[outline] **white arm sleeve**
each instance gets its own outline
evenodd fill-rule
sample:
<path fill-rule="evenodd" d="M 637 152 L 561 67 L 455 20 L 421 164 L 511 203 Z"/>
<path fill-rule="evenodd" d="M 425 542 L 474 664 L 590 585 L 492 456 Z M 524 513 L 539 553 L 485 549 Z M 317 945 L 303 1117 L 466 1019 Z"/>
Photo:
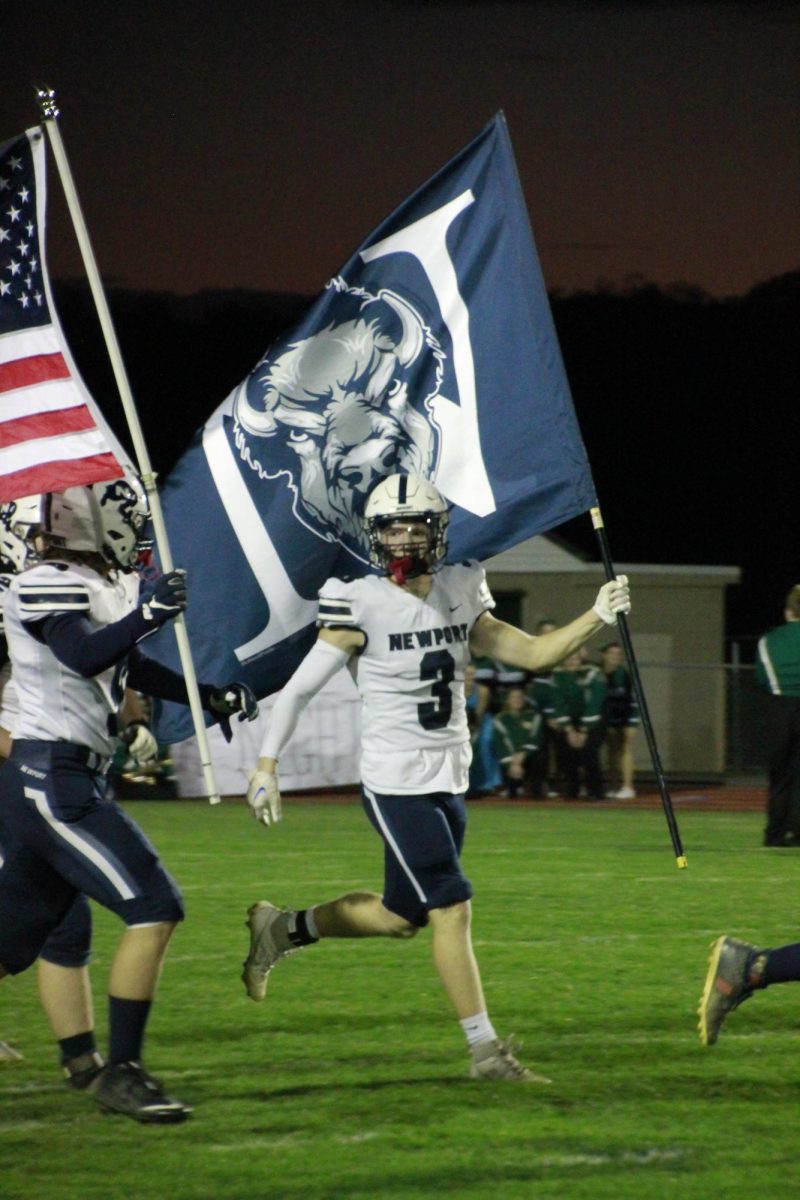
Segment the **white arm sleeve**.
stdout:
<path fill-rule="evenodd" d="M 300 714 L 307 703 L 349 660 L 350 653 L 319 639 L 303 660 L 282 691 L 272 710 L 269 727 L 261 747 L 260 757 L 277 758 L 295 730 Z"/>

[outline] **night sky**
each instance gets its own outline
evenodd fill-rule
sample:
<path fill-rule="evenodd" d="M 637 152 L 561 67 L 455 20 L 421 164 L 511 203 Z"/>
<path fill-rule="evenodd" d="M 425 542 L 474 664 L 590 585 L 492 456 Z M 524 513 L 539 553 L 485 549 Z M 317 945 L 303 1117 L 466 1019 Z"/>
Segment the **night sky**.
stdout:
<path fill-rule="evenodd" d="M 128 288 L 188 294 L 212 287 L 315 294 L 383 218 L 476 135 L 499 108 L 505 111 L 547 287 L 564 293 L 625 285 L 634 279 L 693 285 L 717 298 L 742 296 L 763 281 L 800 269 L 800 4 L 766 0 L 679 3 L 590 0 L 509 3 L 396 0 L 193 0 L 55 0 L 5 5 L 0 13 L 0 140 L 39 122 L 34 86 L 54 86 L 61 110 L 61 127 L 100 268 L 107 280 Z M 623 459 L 602 501 L 619 511 L 648 502 L 680 514 L 686 550 L 668 561 L 747 563 L 748 583 L 755 597 L 761 568 L 754 550 L 770 527 L 772 549 L 762 571 L 778 621 L 783 590 L 800 578 L 794 521 L 789 521 L 782 479 L 753 480 L 753 436 L 736 437 L 737 412 L 725 413 L 725 459 L 715 452 L 708 417 L 693 413 L 686 438 L 709 437 L 707 492 L 737 516 L 724 550 L 708 537 L 708 517 L 667 494 L 652 498 Z M 83 273 L 51 158 L 48 263 L 56 279 Z M 663 561 L 655 528 L 653 545 L 638 561 Z M 216 406 L 223 396 L 214 394 L 185 435 Z M 617 526 L 616 544 L 625 552 L 625 530 Z M 787 437 L 797 417 L 787 413 Z"/>
<path fill-rule="evenodd" d="M 548 288 L 574 290 L 640 275 L 663 285 L 682 280 L 718 296 L 734 295 L 800 264 L 800 170 L 798 166 L 800 13 L 797 3 L 627 3 L 623 2 L 437 3 L 430 0 L 192 0 L 55 0 L 3 6 L 0 137 L 11 137 L 39 120 L 32 85 L 48 84 L 58 90 L 65 141 L 103 274 L 129 286 L 189 293 L 211 285 L 315 293 L 384 216 L 477 133 L 499 108 L 506 113 Z M 54 276 L 80 270 L 60 221 L 54 195 L 49 262 Z"/>

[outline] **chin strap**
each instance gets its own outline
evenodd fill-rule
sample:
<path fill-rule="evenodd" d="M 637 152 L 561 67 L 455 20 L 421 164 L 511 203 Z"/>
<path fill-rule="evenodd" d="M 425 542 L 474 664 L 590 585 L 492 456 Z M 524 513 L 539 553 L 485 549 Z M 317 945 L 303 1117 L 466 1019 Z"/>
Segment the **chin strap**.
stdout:
<path fill-rule="evenodd" d="M 399 586 L 404 586 L 409 577 L 415 562 L 413 556 L 406 556 L 388 561 L 388 568 L 394 582 Z"/>

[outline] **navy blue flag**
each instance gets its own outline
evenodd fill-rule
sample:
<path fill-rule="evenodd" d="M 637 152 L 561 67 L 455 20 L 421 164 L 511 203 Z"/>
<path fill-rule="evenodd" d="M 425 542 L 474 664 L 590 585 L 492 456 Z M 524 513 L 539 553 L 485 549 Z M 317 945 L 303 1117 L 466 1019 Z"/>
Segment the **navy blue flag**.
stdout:
<path fill-rule="evenodd" d="M 363 243 L 292 331 L 275 342 L 247 377 L 214 412 L 165 483 L 162 502 L 176 561 L 189 571 L 188 631 L 199 678 L 210 683 L 243 678 L 261 698 L 282 686 L 314 640 L 317 591 L 330 575 L 360 575 L 370 570 L 361 516 L 366 495 L 382 476 L 400 471 L 430 478 L 453 505 L 448 559 L 487 558 L 524 539 L 559 525 L 597 504 L 590 471 L 579 431 L 503 115 L 499 113 L 477 138 L 407 200 Z M 188 710 L 166 704 L 159 718 L 159 738 L 170 743 L 191 735 Z M 146 651 L 177 667 L 174 637 L 165 631 L 149 642 Z"/>

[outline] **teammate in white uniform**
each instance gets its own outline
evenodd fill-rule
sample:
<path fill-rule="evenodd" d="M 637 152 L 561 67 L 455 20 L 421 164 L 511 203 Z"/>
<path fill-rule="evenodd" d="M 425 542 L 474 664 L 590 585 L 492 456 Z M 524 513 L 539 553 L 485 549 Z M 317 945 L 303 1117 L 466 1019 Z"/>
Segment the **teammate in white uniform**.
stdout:
<path fill-rule="evenodd" d="M 37 983 L 41 1002 L 60 1047 L 62 1063 L 68 1084 L 81 1090 L 93 1080 L 102 1064 L 95 1041 L 91 986 L 87 964 L 91 939 L 91 914 L 85 896 L 79 895 L 61 923 L 48 937 L 37 961 Z M 19 713 L 19 704 L 7 652 L 3 611 L 6 594 L 15 576 L 32 561 L 32 546 L 40 519 L 41 497 L 32 496 L 0 505 L 0 628 L 0 643 L 5 661 L 0 669 L 0 759 L 7 759 L 11 750 L 11 738 Z M 6 1045 L 0 1041 L 0 1059 Z"/>
<path fill-rule="evenodd" d="M 140 483 L 116 481 L 51 494 L 44 499 L 41 530 L 44 561 L 16 576 L 9 587 L 4 611 L 7 640 L 19 705 L 10 758 L 0 771 L 3 798 L 0 807 L 0 977 L 27 969 L 82 892 L 116 913 L 127 926 L 112 963 L 109 984 L 109 1050 L 107 1062 L 92 1084 L 92 1095 L 103 1108 L 146 1122 L 183 1121 L 191 1109 L 171 1096 L 141 1065 L 141 1048 L 160 969 L 171 933 L 184 914 L 180 893 L 142 832 L 108 796 L 105 773 L 116 743 L 118 717 L 128 673 L 131 684 L 152 695 L 187 702 L 182 678 L 143 655 L 137 643 L 185 608 L 186 586 L 180 570 L 161 576 L 150 595 L 140 602 L 135 573 L 147 509 Z M 253 718 L 258 713 L 253 695 L 242 683 L 222 686 L 201 685 L 202 702 L 225 723 L 234 712 Z"/>
<path fill-rule="evenodd" d="M 58 927 L 50 933 L 37 961 L 37 985 L 41 1003 L 59 1047 L 60 1059 L 67 1085 L 77 1090 L 84 1090 L 93 1082 L 103 1064 L 95 1038 L 92 991 L 88 967 L 91 943 L 91 912 L 85 896 L 79 894 Z M 35 495 L 0 504 L 0 599 L 0 650 L 5 661 L 0 669 L 0 759 L 9 758 L 13 733 L 19 717 L 19 703 L 7 653 L 3 615 L 5 596 L 14 576 L 32 564 L 36 556 L 35 543 L 41 515 L 41 496 Z M 158 744 L 144 721 L 135 693 L 128 691 L 124 711 L 126 720 L 123 734 L 130 755 L 139 763 L 146 763 L 157 756 Z M 0 1041 L 0 1059 L 6 1057 L 7 1044 Z"/>
<path fill-rule="evenodd" d="M 482 568 L 476 562 L 444 567 L 448 505 L 432 485 L 415 477 L 396 475 L 383 480 L 372 493 L 364 510 L 373 563 L 383 574 L 354 581 L 329 580 L 320 591 L 318 640 L 278 698 L 247 797 L 257 819 L 268 825 L 282 816 L 276 764 L 304 705 L 343 665 L 352 669 L 362 698 L 362 795 L 366 812 L 385 844 L 384 894 L 353 892 L 309 909 L 282 911 L 264 900 L 249 908 L 250 947 L 242 977 L 251 999 L 262 1000 L 271 968 L 288 952 L 326 937 L 412 936 L 430 922 L 435 966 L 468 1040 L 473 1078 L 547 1082 L 518 1063 L 509 1041 L 499 1040 L 489 1019 L 470 934 L 472 889 L 459 864 L 466 822 L 465 796 L 471 752 L 464 697 L 464 671 L 471 655 L 485 656 L 532 671 L 546 671 L 631 607 L 625 576 L 601 587 L 594 607 L 568 625 L 536 639 L 490 616 L 493 603 Z"/>

